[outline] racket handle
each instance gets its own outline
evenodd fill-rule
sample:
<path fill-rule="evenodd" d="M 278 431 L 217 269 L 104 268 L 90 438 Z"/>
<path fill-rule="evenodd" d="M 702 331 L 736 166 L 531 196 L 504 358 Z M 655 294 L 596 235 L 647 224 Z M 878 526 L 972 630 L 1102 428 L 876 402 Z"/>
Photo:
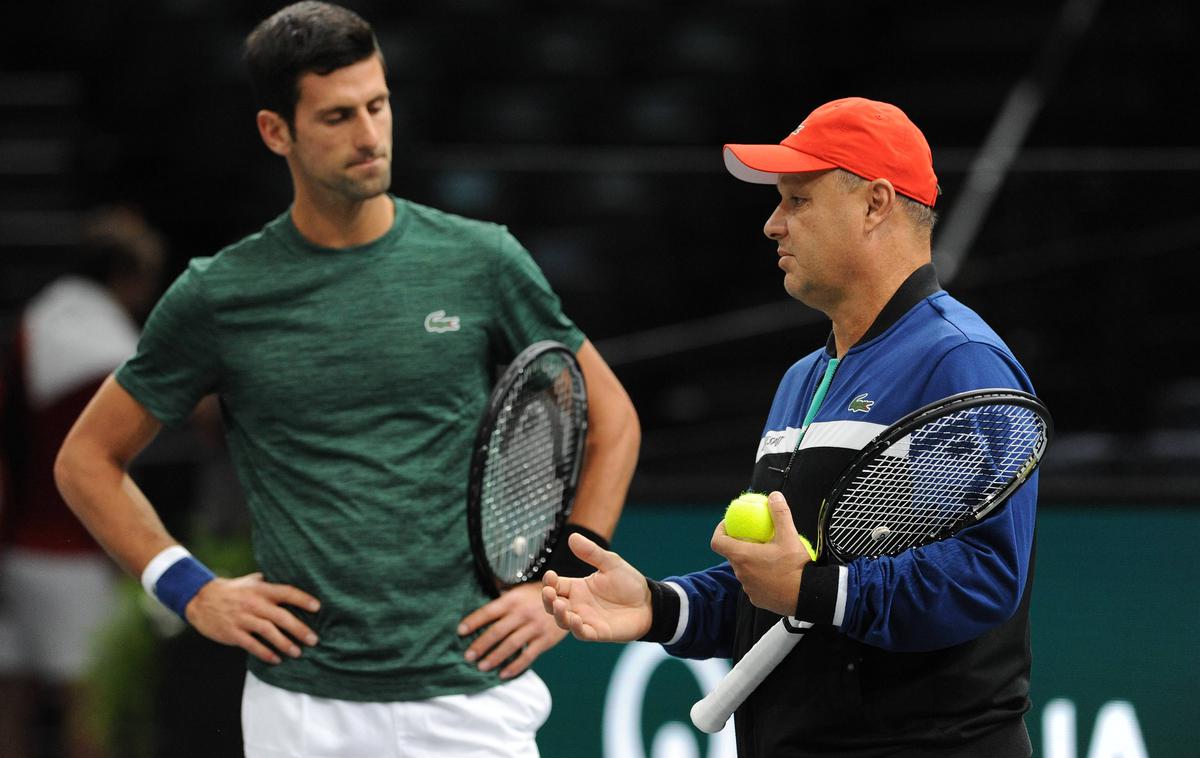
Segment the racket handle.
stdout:
<path fill-rule="evenodd" d="M 770 628 L 749 650 L 709 694 L 694 704 L 690 712 L 692 723 L 704 733 L 716 733 L 722 729 L 732 714 L 796 645 L 803 636 L 801 632 L 789 631 L 786 625 L 789 620 L 785 618 Z M 811 622 L 793 622 L 801 629 L 812 627 Z"/>

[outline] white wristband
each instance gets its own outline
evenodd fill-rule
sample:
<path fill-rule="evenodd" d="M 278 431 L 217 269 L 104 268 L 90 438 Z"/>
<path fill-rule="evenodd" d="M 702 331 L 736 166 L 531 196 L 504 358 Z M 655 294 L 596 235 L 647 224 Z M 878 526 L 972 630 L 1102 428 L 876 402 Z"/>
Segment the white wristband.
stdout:
<path fill-rule="evenodd" d="M 147 564 L 141 575 L 141 583 L 147 593 L 152 597 L 157 598 L 155 590 L 158 581 L 165 572 L 178 561 L 191 556 L 190 552 L 181 545 L 173 545 L 164 549 Z"/>

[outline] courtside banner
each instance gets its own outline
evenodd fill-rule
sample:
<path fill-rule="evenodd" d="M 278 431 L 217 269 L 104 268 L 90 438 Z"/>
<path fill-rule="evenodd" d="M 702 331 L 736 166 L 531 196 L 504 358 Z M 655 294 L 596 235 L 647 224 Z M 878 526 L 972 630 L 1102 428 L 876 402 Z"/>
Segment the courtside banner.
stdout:
<path fill-rule="evenodd" d="M 1192 556 L 1192 536 L 1200 532 L 1200 509 L 1159 508 L 1151 504 L 1058 507 L 1043 500 L 1038 513 L 1036 571 L 1031 615 L 1033 654 L 1032 707 L 1026 718 L 1036 756 L 1051 758 L 1195 758 L 1198 739 L 1194 731 L 1200 712 L 1195 683 L 1200 673 L 1200 614 L 1196 588 L 1200 586 L 1200 564 Z M 659 645 L 582 643 L 569 637 L 534 664 L 554 695 L 554 709 L 537 742 L 546 758 L 735 758 L 731 721 L 724 731 L 709 736 L 694 728 L 688 715 L 692 704 L 725 675 L 728 660 L 686 661 L 667 657 Z M 704 568 L 721 560 L 707 545 L 726 504 L 718 499 L 710 503 L 664 506 L 630 503 L 623 514 L 613 548 L 646 574 L 657 578 Z M 1109 545 L 1098 555 L 1096 545 Z"/>

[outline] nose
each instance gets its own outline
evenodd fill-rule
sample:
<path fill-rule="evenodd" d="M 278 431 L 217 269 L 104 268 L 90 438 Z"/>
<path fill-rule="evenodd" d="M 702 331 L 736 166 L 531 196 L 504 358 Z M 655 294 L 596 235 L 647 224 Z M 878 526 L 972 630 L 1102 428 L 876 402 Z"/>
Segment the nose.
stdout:
<path fill-rule="evenodd" d="M 776 208 L 767 220 L 763 228 L 763 232 L 768 238 L 776 241 L 782 239 L 786 234 L 786 224 L 783 222 L 780 209 Z"/>
<path fill-rule="evenodd" d="M 371 113 L 364 108 L 360 112 L 358 116 L 358 127 L 355 135 L 357 147 L 365 151 L 374 151 L 380 143 L 381 131 Z"/>

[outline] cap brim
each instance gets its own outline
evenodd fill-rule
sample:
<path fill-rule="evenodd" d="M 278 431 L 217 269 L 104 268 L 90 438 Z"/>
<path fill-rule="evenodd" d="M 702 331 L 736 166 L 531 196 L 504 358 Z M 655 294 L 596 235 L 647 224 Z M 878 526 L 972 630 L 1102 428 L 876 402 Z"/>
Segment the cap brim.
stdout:
<path fill-rule="evenodd" d="M 800 173 L 833 169 L 836 165 L 780 144 L 763 145 L 726 144 L 724 148 L 724 160 L 727 170 L 735 177 L 745 182 L 761 184 L 777 184 L 779 174 Z"/>

